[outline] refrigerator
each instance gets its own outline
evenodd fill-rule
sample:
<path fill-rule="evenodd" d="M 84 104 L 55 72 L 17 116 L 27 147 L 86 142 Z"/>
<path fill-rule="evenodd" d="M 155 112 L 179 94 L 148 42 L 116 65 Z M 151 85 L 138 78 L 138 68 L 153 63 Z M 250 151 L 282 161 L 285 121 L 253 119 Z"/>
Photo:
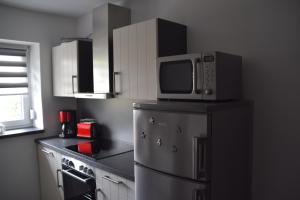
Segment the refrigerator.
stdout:
<path fill-rule="evenodd" d="M 142 200 L 245 200 L 250 199 L 251 172 L 252 110 L 252 102 L 248 101 L 236 101 L 219 103 L 205 102 L 182 102 L 156 101 L 154 102 L 141 102 L 133 104 L 134 134 L 135 186 L 135 200 Z"/>

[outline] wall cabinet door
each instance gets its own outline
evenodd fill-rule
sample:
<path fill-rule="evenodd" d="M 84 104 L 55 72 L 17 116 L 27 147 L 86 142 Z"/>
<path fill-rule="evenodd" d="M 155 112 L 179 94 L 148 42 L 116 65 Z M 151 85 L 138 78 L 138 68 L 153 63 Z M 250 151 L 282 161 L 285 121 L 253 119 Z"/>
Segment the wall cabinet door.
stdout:
<path fill-rule="evenodd" d="M 53 92 L 54 96 L 61 97 L 74 97 L 74 93 L 78 91 L 77 86 L 77 41 L 72 41 L 74 42 L 63 43 L 59 46 L 53 47 L 52 54 L 53 76 Z"/>
<path fill-rule="evenodd" d="M 114 61 L 115 83 L 116 92 L 120 94 L 117 95 L 118 98 L 141 99 L 156 99 L 156 66 L 157 50 L 156 46 L 157 42 L 156 33 L 157 32 L 156 19 L 134 24 L 114 30 L 113 34 L 114 44 Z"/>
<path fill-rule="evenodd" d="M 156 61 L 158 56 L 168 56 L 172 55 L 185 54 L 187 50 L 186 31 L 186 26 L 165 20 L 159 19 L 154 19 L 131 25 L 113 30 L 114 68 L 115 91 L 118 93 L 117 98 L 123 98 L 147 100 L 153 100 L 157 99 L 157 82 Z"/>
<path fill-rule="evenodd" d="M 40 176 L 41 198 L 43 200 L 63 200 L 63 192 L 61 168 L 61 156 L 60 154 L 49 149 L 41 146 L 39 144 L 38 149 L 38 156 L 39 162 Z"/>
<path fill-rule="evenodd" d="M 124 178 L 118 176 L 111 173 L 109 173 L 99 169 L 96 169 L 96 178 L 97 192 L 97 196 L 98 200 L 134 200 L 134 182 L 128 180 Z"/>

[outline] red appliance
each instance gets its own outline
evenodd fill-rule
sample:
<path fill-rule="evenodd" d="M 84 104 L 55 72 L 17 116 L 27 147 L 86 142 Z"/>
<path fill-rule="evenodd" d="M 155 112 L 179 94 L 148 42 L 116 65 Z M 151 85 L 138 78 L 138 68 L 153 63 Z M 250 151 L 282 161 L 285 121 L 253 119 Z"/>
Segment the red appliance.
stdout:
<path fill-rule="evenodd" d="M 61 126 L 61 132 L 59 136 L 64 138 L 71 137 L 75 137 L 76 135 L 76 111 L 74 110 L 63 110 L 59 112 L 59 119 Z"/>
<path fill-rule="evenodd" d="M 93 122 L 81 122 L 77 124 L 77 137 L 83 138 L 94 139 L 96 138 L 96 124 L 93 120 Z"/>

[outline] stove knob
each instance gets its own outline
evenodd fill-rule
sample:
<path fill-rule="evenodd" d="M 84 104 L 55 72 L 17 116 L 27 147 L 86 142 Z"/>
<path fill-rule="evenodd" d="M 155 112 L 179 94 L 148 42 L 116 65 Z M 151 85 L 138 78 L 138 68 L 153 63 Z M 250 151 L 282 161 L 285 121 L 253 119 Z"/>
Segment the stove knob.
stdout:
<path fill-rule="evenodd" d="M 74 163 L 71 161 L 69 161 L 68 164 L 70 167 L 74 168 Z"/>
<path fill-rule="evenodd" d="M 79 165 L 79 170 L 82 171 L 84 167 L 82 164 L 80 167 Z"/>
<path fill-rule="evenodd" d="M 62 161 L 62 163 L 65 163 L 65 160 L 67 159 L 63 158 Z"/>
<path fill-rule="evenodd" d="M 83 173 L 87 173 L 88 169 L 87 167 L 84 167 L 83 171 L 85 172 Z"/>
<path fill-rule="evenodd" d="M 87 173 L 89 174 L 87 175 L 94 176 L 94 174 L 92 170 L 90 169 L 88 169 Z"/>
<path fill-rule="evenodd" d="M 67 165 L 68 165 L 69 161 L 68 159 L 65 159 L 64 163 Z"/>

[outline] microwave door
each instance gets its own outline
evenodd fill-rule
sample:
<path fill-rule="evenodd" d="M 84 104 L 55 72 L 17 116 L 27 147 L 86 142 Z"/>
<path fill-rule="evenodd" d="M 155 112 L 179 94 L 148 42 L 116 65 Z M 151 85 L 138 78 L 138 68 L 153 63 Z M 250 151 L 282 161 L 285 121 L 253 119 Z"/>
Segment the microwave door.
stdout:
<path fill-rule="evenodd" d="M 194 86 L 193 83 L 194 76 L 193 78 L 194 69 L 192 60 L 188 59 L 184 59 L 186 60 L 179 60 L 163 62 L 160 63 L 159 76 L 160 89 L 161 93 L 166 94 L 189 94 L 193 93 Z"/>

